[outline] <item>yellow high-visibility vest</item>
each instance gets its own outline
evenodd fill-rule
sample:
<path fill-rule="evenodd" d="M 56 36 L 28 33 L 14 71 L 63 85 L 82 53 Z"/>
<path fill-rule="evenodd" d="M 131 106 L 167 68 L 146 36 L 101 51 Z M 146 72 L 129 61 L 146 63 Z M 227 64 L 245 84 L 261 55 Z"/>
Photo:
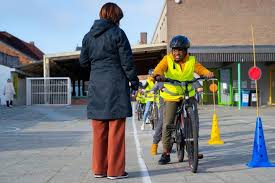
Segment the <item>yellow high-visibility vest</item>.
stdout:
<path fill-rule="evenodd" d="M 171 56 L 167 56 L 168 67 L 167 71 L 165 73 L 165 77 L 168 78 L 180 81 L 188 81 L 193 80 L 194 76 L 194 70 L 196 61 L 194 56 L 189 56 L 189 58 L 186 62 L 183 71 L 181 68 L 180 64 L 176 63 Z M 170 83 L 165 83 L 164 86 L 165 87 L 164 91 L 160 93 L 160 96 L 165 99 L 163 100 L 170 101 L 180 101 L 184 96 L 185 87 L 178 86 Z M 191 97 L 195 95 L 195 91 L 192 87 L 192 84 L 189 84 L 188 87 L 189 92 L 189 96 Z"/>
<path fill-rule="evenodd" d="M 146 103 L 148 101 L 154 101 L 154 94 L 150 92 L 152 89 L 154 85 L 154 82 L 149 79 L 146 80 L 148 84 L 146 88 L 145 89 L 146 93 L 145 94 Z"/>
<path fill-rule="evenodd" d="M 139 90 L 136 97 L 137 102 L 138 101 L 140 101 L 140 103 L 146 103 L 145 98 L 145 97 Z"/>

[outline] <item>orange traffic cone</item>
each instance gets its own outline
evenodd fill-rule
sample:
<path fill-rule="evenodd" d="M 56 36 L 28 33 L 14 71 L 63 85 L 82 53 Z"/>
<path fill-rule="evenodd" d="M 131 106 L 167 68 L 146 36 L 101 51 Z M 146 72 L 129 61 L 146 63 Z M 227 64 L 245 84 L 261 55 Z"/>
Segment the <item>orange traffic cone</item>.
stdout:
<path fill-rule="evenodd" d="M 225 143 L 221 140 L 220 135 L 220 131 L 218 125 L 218 120 L 216 112 L 214 111 L 212 123 L 211 137 L 209 141 L 208 140 L 208 144 L 213 145 L 220 145 Z"/>

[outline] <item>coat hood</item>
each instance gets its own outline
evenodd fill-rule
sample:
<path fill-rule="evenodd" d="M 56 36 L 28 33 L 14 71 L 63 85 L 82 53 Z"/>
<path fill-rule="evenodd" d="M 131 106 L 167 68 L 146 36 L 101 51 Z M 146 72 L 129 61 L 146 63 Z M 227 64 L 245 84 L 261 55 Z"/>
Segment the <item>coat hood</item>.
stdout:
<path fill-rule="evenodd" d="M 99 36 L 106 31 L 111 28 L 117 25 L 112 22 L 108 20 L 104 19 L 98 19 L 100 20 L 95 20 L 93 25 L 90 31 L 93 37 L 97 37 Z"/>

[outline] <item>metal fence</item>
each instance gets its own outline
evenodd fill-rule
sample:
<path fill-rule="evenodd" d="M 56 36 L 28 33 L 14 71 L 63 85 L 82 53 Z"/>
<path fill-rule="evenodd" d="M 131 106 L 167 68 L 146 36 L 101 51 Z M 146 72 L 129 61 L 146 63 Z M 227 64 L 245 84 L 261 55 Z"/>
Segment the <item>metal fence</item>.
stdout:
<path fill-rule="evenodd" d="M 43 104 L 56 105 L 70 105 L 71 103 L 71 83 L 70 78 L 65 77 L 63 78 L 54 78 L 48 77 L 50 78 L 27 78 L 26 83 L 27 105 Z"/>

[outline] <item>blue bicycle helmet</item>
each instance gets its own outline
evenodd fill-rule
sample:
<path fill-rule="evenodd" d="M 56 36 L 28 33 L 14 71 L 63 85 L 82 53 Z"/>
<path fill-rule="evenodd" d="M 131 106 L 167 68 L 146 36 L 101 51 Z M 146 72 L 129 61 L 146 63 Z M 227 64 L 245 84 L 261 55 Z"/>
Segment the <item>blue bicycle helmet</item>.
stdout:
<path fill-rule="evenodd" d="M 190 46 L 190 42 L 188 38 L 184 36 L 180 35 L 176 35 L 178 36 L 174 36 L 170 42 L 170 48 L 177 48 L 187 50 Z"/>

